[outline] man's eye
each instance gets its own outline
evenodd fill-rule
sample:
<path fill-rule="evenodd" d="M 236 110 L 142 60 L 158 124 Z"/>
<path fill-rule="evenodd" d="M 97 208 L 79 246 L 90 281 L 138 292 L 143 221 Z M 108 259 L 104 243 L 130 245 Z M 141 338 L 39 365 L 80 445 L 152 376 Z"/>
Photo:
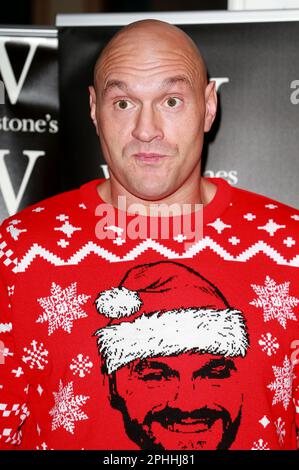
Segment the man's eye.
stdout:
<path fill-rule="evenodd" d="M 150 373 L 146 373 L 140 374 L 140 379 L 144 381 L 149 381 L 153 380 L 156 381 L 160 381 L 165 378 L 163 372 L 148 372 Z"/>
<path fill-rule="evenodd" d="M 131 103 L 127 100 L 119 100 L 114 103 L 118 109 L 126 110 L 124 109 L 129 109 L 133 106 L 132 103 Z"/>
<path fill-rule="evenodd" d="M 210 371 L 209 376 L 211 378 L 227 378 L 231 376 L 231 373 L 230 368 L 224 365 L 223 366 L 213 367 L 214 368 Z"/>
<path fill-rule="evenodd" d="M 182 100 L 176 97 L 169 97 L 168 99 L 167 97 L 166 103 L 167 107 L 173 108 L 178 107 L 178 106 L 182 101 Z"/>

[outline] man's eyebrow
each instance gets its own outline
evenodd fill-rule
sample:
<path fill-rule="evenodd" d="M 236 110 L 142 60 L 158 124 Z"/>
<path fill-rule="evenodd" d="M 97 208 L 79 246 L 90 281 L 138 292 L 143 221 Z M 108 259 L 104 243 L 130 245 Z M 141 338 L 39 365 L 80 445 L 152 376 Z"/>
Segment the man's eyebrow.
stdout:
<path fill-rule="evenodd" d="M 122 80 L 110 79 L 112 80 L 108 80 L 105 85 L 102 94 L 103 99 L 112 88 L 118 88 L 124 91 L 127 91 L 128 89 L 128 88 L 125 82 L 121 81 Z"/>
<path fill-rule="evenodd" d="M 167 86 L 171 86 L 176 84 L 178 83 L 182 83 L 192 88 L 192 83 L 190 79 L 185 75 L 178 75 L 170 77 L 169 77 L 163 80 L 162 85 L 161 83 L 161 88 L 166 88 Z"/>
<path fill-rule="evenodd" d="M 149 361 L 145 359 L 145 360 L 140 361 L 135 367 L 135 372 L 142 372 L 146 369 L 159 369 L 164 371 L 162 372 L 173 372 L 173 370 L 166 364 L 162 362 L 158 361 Z"/>
<path fill-rule="evenodd" d="M 181 83 L 186 85 L 192 88 L 192 83 L 190 79 L 185 75 L 176 75 L 174 76 L 168 77 L 163 80 L 159 88 L 162 89 L 172 86 L 178 83 Z M 106 83 L 103 90 L 102 95 L 103 98 L 107 95 L 110 90 L 114 88 L 118 88 L 126 92 L 128 92 L 128 87 L 126 83 L 124 81 L 116 79 L 111 79 L 106 82 Z"/>
<path fill-rule="evenodd" d="M 194 378 L 198 376 L 203 376 L 201 375 L 207 373 L 210 371 L 215 367 L 221 366 L 225 366 L 230 370 L 238 371 L 233 360 L 229 359 L 230 358 L 222 357 L 224 358 L 211 359 L 205 364 L 202 366 L 193 374 Z"/>

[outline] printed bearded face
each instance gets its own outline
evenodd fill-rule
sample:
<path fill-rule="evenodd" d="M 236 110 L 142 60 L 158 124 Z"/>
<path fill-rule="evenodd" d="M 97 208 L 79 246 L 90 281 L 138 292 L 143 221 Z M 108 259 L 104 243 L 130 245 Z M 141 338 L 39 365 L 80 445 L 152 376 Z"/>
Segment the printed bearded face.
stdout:
<path fill-rule="evenodd" d="M 240 358 L 229 358 L 218 355 L 191 353 L 185 353 L 177 356 L 163 357 L 156 357 L 135 361 L 121 368 L 110 377 L 111 404 L 122 412 L 126 431 L 129 437 L 143 449 L 190 450 L 203 450 L 226 449 L 230 447 L 236 436 L 240 422 L 243 398 L 238 370 Z"/>

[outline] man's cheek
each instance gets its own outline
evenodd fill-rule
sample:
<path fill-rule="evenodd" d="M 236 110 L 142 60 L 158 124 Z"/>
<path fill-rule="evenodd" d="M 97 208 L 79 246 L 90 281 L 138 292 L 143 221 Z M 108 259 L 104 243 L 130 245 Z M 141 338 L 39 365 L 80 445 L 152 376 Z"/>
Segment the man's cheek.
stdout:
<path fill-rule="evenodd" d="M 239 381 L 233 380 L 226 380 L 224 379 L 220 381 L 214 381 L 210 384 L 209 389 L 207 392 L 209 403 L 215 403 L 220 406 L 226 409 L 230 414 L 233 420 L 237 416 L 242 400 L 242 386 Z"/>
<path fill-rule="evenodd" d="M 131 417 L 138 418 L 139 423 L 147 415 L 149 411 L 153 410 L 156 412 L 165 408 L 169 400 L 176 392 L 176 384 L 169 381 L 158 382 L 138 380 L 123 389 L 118 391 L 124 399 L 128 410 Z"/>

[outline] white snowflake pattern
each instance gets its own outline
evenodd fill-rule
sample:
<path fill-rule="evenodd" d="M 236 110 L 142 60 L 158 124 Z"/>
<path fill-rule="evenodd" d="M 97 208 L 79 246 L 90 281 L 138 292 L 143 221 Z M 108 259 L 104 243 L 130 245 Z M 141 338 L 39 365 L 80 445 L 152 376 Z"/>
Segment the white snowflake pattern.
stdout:
<path fill-rule="evenodd" d="M 233 236 L 228 239 L 228 240 L 231 244 L 235 246 L 236 245 L 240 243 L 240 239 L 237 237 Z"/>
<path fill-rule="evenodd" d="M 221 234 L 223 230 L 227 228 L 231 228 L 231 225 L 226 224 L 219 218 L 217 218 L 217 220 L 211 223 L 206 224 L 210 226 L 211 226 L 216 230 L 218 234 Z"/>
<path fill-rule="evenodd" d="M 62 427 L 67 431 L 72 434 L 74 434 L 75 422 L 89 419 L 88 416 L 80 409 L 86 402 L 90 397 L 81 395 L 74 395 L 73 385 L 73 381 L 69 382 L 64 388 L 62 381 L 60 380 L 59 388 L 59 392 L 53 392 L 55 402 L 55 406 L 50 410 L 49 414 L 53 416 L 52 427 L 52 431 Z"/>
<path fill-rule="evenodd" d="M 2 357 L 13 357 L 14 355 L 14 353 L 13 352 L 8 349 L 10 348 L 5 347 L 5 344 L 4 347 L 1 351 L 2 355 Z M 0 348 L 1 346 L 1 341 L 0 343 Z"/>
<path fill-rule="evenodd" d="M 69 238 L 71 238 L 74 232 L 79 231 L 83 230 L 82 229 L 81 227 L 77 227 L 73 226 L 70 222 L 69 223 L 68 216 L 62 216 L 63 217 L 68 217 L 64 221 L 63 225 L 59 227 L 55 227 L 54 230 L 57 231 L 61 231 Z M 62 218 L 60 219 L 62 222 Z"/>
<path fill-rule="evenodd" d="M 290 282 L 285 282 L 281 284 L 278 284 L 268 276 L 266 277 L 264 286 L 253 284 L 250 285 L 258 296 L 258 298 L 249 303 L 257 308 L 263 308 L 264 314 L 264 321 L 266 322 L 273 319 L 277 319 L 280 325 L 285 329 L 287 320 L 298 320 L 292 309 L 299 303 L 299 299 L 291 296 L 289 296 L 289 288 Z"/>
<path fill-rule="evenodd" d="M 281 229 L 286 228 L 286 226 L 277 224 L 273 219 L 271 219 L 263 226 L 258 226 L 257 229 L 260 230 L 264 230 L 269 233 L 270 236 L 273 237 L 277 230 Z"/>
<path fill-rule="evenodd" d="M 90 360 L 89 356 L 84 357 L 83 354 L 79 354 L 78 353 L 77 358 L 72 359 L 72 361 L 70 365 L 70 369 L 73 371 L 73 375 L 74 375 L 78 374 L 81 378 L 85 377 L 85 375 L 90 373 L 93 366 L 93 364 Z"/>
<path fill-rule="evenodd" d="M 275 394 L 273 398 L 272 405 L 282 402 L 284 409 L 287 410 L 292 396 L 292 386 L 293 380 L 295 376 L 293 372 L 293 365 L 286 354 L 283 363 L 283 367 L 272 366 L 275 378 L 274 382 L 273 382 L 266 386 L 272 391 L 275 391 Z"/>
<path fill-rule="evenodd" d="M 68 241 L 64 239 L 59 239 L 61 240 L 57 241 L 57 245 L 61 247 L 62 248 L 67 248 L 65 247 L 69 246 L 69 242 Z"/>
<path fill-rule="evenodd" d="M 28 363 L 29 363 L 29 367 L 32 369 L 36 366 L 38 370 L 43 370 L 48 361 L 46 358 L 48 356 L 48 352 L 44 347 L 43 343 L 39 343 L 35 340 L 34 339 L 31 343 L 32 349 L 25 347 L 23 349 L 26 354 L 27 352 L 27 355 L 23 355 L 22 358 L 23 362 Z"/>
<path fill-rule="evenodd" d="M 279 348 L 279 344 L 276 337 L 272 337 L 271 333 L 267 332 L 269 333 L 263 334 L 262 333 L 261 338 L 258 342 L 261 347 L 263 352 L 267 352 L 267 355 L 270 356 L 273 354 L 277 354 L 276 353 Z"/>
<path fill-rule="evenodd" d="M 36 322 L 41 323 L 48 322 L 48 334 L 51 335 L 56 330 L 60 328 L 69 333 L 71 333 L 74 321 L 88 316 L 85 311 L 80 308 L 84 305 L 91 296 L 83 294 L 77 296 L 77 283 L 75 282 L 64 289 L 53 281 L 51 288 L 51 295 L 47 297 L 36 299 L 45 311 L 40 315 Z"/>
<path fill-rule="evenodd" d="M 17 368 L 19 369 L 13 369 L 12 368 L 11 373 L 15 375 L 15 378 L 17 378 L 21 377 L 24 373 L 22 368 L 20 367 Z"/>
<path fill-rule="evenodd" d="M 290 248 L 297 243 L 296 242 L 292 237 L 291 237 L 289 236 L 283 240 L 283 243 L 289 248 Z"/>
<path fill-rule="evenodd" d="M 183 241 L 187 239 L 188 238 L 184 235 L 180 233 L 181 234 L 177 234 L 177 236 L 174 236 L 173 239 L 174 240 L 178 242 L 178 243 L 182 243 Z"/>
<path fill-rule="evenodd" d="M 279 443 L 282 447 L 283 446 L 284 440 L 286 433 L 285 426 L 285 422 L 281 419 L 283 418 L 279 417 L 276 422 L 274 422 L 276 429 L 276 430 L 278 437 Z"/>
<path fill-rule="evenodd" d="M 270 423 L 270 422 L 266 415 L 264 415 L 262 419 L 259 420 L 259 422 L 265 429 Z"/>
<path fill-rule="evenodd" d="M 113 241 L 113 243 L 119 246 L 120 246 L 126 242 L 126 239 L 125 239 L 121 237 L 116 237 Z"/>
<path fill-rule="evenodd" d="M 46 442 L 42 442 L 40 447 L 38 446 L 36 446 L 36 450 L 52 450 L 54 449 L 49 449 Z"/>
<path fill-rule="evenodd" d="M 14 291 L 15 287 L 14 285 L 10 285 L 12 286 L 7 286 L 8 296 L 10 296 L 14 295 Z"/>
<path fill-rule="evenodd" d="M 243 214 L 243 218 L 247 219 L 249 221 L 253 221 L 256 217 L 256 215 L 251 213 L 248 213 L 244 215 Z"/>
<path fill-rule="evenodd" d="M 22 222 L 19 220 L 13 219 L 15 220 L 10 221 L 10 223 L 6 229 L 7 232 L 10 233 L 11 237 L 16 241 L 18 240 L 20 234 L 24 232 L 27 232 L 27 229 L 21 229 L 15 226 L 20 223 Z"/>
<path fill-rule="evenodd" d="M 258 441 L 255 441 L 251 449 L 252 450 L 270 450 L 268 443 L 266 442 L 262 439 L 258 439 Z"/>

